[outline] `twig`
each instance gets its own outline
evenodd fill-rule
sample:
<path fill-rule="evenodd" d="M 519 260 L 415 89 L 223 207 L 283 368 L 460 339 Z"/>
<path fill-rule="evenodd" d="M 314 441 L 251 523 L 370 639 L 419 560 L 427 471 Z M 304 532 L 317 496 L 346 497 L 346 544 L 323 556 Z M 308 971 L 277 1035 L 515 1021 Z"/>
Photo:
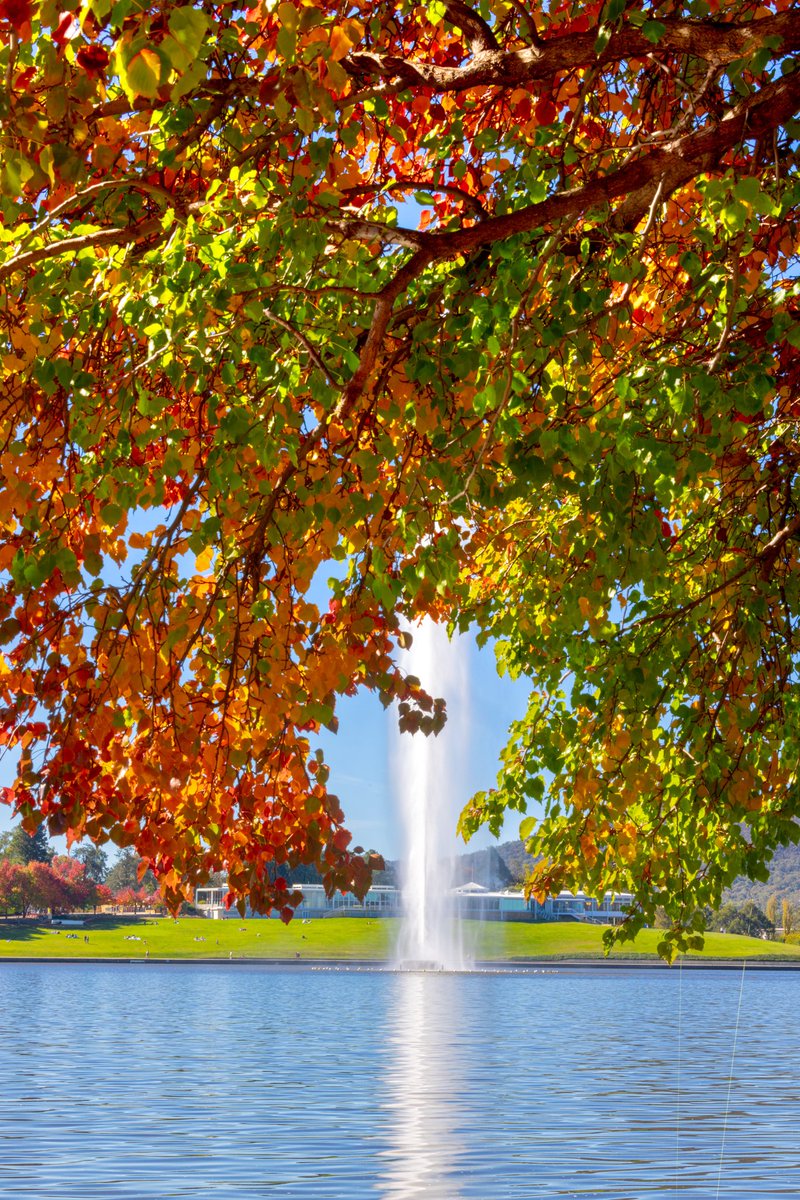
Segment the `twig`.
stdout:
<path fill-rule="evenodd" d="M 275 324 L 282 328 L 290 334 L 306 352 L 313 363 L 330 382 L 341 387 L 341 381 L 337 379 L 316 350 L 303 333 L 270 309 L 265 307 L 263 311 L 265 316 Z"/>

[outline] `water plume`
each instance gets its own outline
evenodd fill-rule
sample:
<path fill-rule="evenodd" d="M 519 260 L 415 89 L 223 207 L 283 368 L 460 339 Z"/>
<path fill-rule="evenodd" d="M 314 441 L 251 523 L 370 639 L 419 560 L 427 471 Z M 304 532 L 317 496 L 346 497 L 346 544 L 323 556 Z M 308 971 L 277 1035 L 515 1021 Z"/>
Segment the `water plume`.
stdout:
<path fill-rule="evenodd" d="M 403 838 L 402 887 L 405 914 L 397 947 L 397 967 L 460 970 L 466 967 L 461 929 L 452 895 L 457 847 L 456 822 L 465 797 L 464 767 L 469 748 L 468 641 L 462 635 L 449 639 L 445 628 L 426 617 L 411 628 L 412 644 L 403 654 L 402 666 L 409 674 L 417 676 L 428 693 L 446 699 L 447 723 L 439 735 L 397 733 L 393 771 Z"/>

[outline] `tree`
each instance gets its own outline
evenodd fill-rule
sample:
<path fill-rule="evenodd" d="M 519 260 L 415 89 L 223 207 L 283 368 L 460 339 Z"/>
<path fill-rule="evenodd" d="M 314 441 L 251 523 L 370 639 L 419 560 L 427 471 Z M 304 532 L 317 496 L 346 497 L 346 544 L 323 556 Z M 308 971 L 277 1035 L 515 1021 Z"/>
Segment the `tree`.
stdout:
<path fill-rule="evenodd" d="M 0 541 L 3 741 L 21 760 L 9 801 L 28 822 L 137 848 L 174 906 L 190 884 L 224 868 L 232 895 L 292 912 L 267 863 L 318 864 L 329 886 L 365 891 L 374 859 L 351 846 L 314 734 L 336 722 L 336 698 L 363 686 L 398 704 L 403 728 L 435 732 L 446 715 L 432 684 L 405 676 L 395 653 L 422 614 L 499 639 L 500 668 L 531 678 L 530 708 L 512 729 L 497 789 L 472 800 L 461 819 L 464 833 L 541 800 L 544 819 L 524 824 L 538 894 L 565 886 L 632 891 L 631 934 L 661 905 L 671 921 L 663 951 L 695 944 L 701 912 L 737 874 L 762 875 L 773 848 L 797 839 L 798 438 L 797 158 L 800 22 L 793 0 L 691 0 L 644 10 L 622 0 L 397 4 L 207 6 L 113 2 L 74 14 L 35 0 L 4 0 L 0 69 L 10 88 L 1 182 L 4 364 L 13 373 L 1 414 L 4 530 Z"/>
<path fill-rule="evenodd" d="M 149 894 L 156 889 L 157 884 L 152 872 L 147 867 L 146 862 L 129 849 L 121 852 L 106 876 L 105 882 L 112 892 L 116 894 L 124 889 L 138 890 L 142 885 Z"/>
<path fill-rule="evenodd" d="M 27 865 L 32 862 L 48 864 L 52 861 L 54 852 L 47 839 L 47 833 L 44 825 L 39 825 L 34 834 L 29 834 L 21 824 L 11 830 L 3 846 L 2 857 L 12 862 L 23 865 Z"/>
<path fill-rule="evenodd" d="M 112 891 L 104 882 L 96 885 L 94 891 L 93 902 L 94 908 L 103 907 L 112 904 L 114 899 Z"/>
<path fill-rule="evenodd" d="M 782 903 L 782 928 L 784 941 L 794 932 L 794 908 L 788 900 L 784 899 Z"/>
<path fill-rule="evenodd" d="M 136 913 L 152 904 L 154 893 L 144 888 L 125 887 L 114 893 L 113 900 L 115 904 L 125 910 L 130 910 Z"/>
<path fill-rule="evenodd" d="M 743 935 L 753 937 L 773 937 L 775 932 L 774 923 L 754 902 L 750 901 L 740 906 L 730 903 L 723 906 L 717 913 L 713 914 L 711 923 L 726 933 Z"/>
<path fill-rule="evenodd" d="M 10 912 L 26 917 L 34 900 L 32 880 L 28 868 L 7 858 L 1 858 L 0 863 L 0 906 L 3 910 L 3 915 L 8 916 Z"/>
<path fill-rule="evenodd" d="M 40 909 L 46 909 L 52 914 L 62 911 L 81 910 L 93 905 L 95 889 L 93 882 L 87 878 L 82 864 L 67 855 L 56 855 L 50 864 L 33 860 L 27 867 L 31 885 L 31 904 Z"/>
<path fill-rule="evenodd" d="M 83 865 L 87 878 L 97 884 L 105 883 L 109 869 L 107 855 L 101 848 L 89 843 L 74 848 L 71 852 L 73 858 Z"/>
<path fill-rule="evenodd" d="M 771 894 L 766 902 L 765 913 L 767 919 L 774 927 L 777 923 L 777 897 L 775 894 Z"/>
<path fill-rule="evenodd" d="M 88 875 L 84 864 L 71 856 L 57 854 L 53 859 L 50 870 L 60 886 L 62 894 L 62 908 L 81 910 L 95 905 L 95 883 Z"/>

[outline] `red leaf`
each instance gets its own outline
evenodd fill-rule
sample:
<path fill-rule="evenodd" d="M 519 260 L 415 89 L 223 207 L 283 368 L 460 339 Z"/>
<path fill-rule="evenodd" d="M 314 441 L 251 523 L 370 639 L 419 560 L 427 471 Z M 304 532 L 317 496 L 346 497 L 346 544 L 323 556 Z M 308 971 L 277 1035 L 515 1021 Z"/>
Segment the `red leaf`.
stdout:
<path fill-rule="evenodd" d="M 62 47 L 80 32 L 80 25 L 73 12 L 66 11 L 59 14 L 59 22 L 52 34 L 52 39 L 55 44 Z"/>
<path fill-rule="evenodd" d="M 550 125 L 555 122 L 557 115 L 557 110 L 550 97 L 547 96 L 540 98 L 536 105 L 535 114 L 537 122 L 541 125 Z"/>
<path fill-rule="evenodd" d="M 17 31 L 30 24 L 33 6 L 30 0 L 0 0 L 0 20 L 7 22 Z"/>
<path fill-rule="evenodd" d="M 20 73 L 16 78 L 14 82 L 14 90 L 19 91 L 27 88 L 28 85 L 36 74 L 36 67 L 30 66 Z"/>
<path fill-rule="evenodd" d="M 336 848 L 342 851 L 346 850 L 352 836 L 346 829 L 338 829 L 333 838 L 333 843 Z"/>
<path fill-rule="evenodd" d="M 109 61 L 109 52 L 102 46 L 94 44 L 80 48 L 76 56 L 77 63 L 89 74 L 99 73 L 105 69 Z"/>

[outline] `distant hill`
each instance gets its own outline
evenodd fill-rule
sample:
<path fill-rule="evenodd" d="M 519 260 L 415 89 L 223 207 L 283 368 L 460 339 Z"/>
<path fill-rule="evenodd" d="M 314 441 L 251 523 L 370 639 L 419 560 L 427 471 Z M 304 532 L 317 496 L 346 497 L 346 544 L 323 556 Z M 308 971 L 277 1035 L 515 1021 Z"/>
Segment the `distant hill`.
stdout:
<path fill-rule="evenodd" d="M 515 884 L 522 884 L 530 874 L 538 858 L 530 854 L 525 850 L 523 842 L 518 839 L 504 843 L 497 847 L 497 851 L 506 865 Z"/>
<path fill-rule="evenodd" d="M 784 898 L 794 905 L 800 906 L 800 845 L 777 848 L 770 864 L 770 880 L 765 883 L 752 881 L 740 876 L 724 894 L 724 899 L 739 904 L 752 900 L 763 910 L 767 900 L 771 895 L 775 895 L 780 903 Z"/>
<path fill-rule="evenodd" d="M 763 910 L 769 897 L 774 894 L 780 903 L 784 898 L 800 908 L 800 844 L 777 848 L 770 864 L 770 879 L 765 883 L 752 881 L 740 876 L 723 895 L 723 902 L 728 901 L 738 904 L 753 901 Z M 522 841 L 516 840 L 497 846 L 497 853 L 502 859 L 515 883 L 523 883 L 537 860 L 526 852 Z M 466 854 L 463 858 L 472 857 Z"/>
<path fill-rule="evenodd" d="M 454 874 L 456 885 L 475 883 L 491 890 L 501 890 L 513 886 L 516 881 L 501 853 L 501 847 L 490 847 L 477 851 L 463 854 L 457 857 Z"/>

